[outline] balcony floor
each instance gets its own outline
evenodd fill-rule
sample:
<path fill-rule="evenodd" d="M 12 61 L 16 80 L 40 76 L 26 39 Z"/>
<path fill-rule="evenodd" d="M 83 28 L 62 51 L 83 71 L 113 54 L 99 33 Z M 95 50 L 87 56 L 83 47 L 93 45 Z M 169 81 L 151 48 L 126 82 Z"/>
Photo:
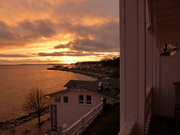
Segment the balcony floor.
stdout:
<path fill-rule="evenodd" d="M 152 120 L 151 123 L 150 129 L 149 131 L 149 135 L 180 135 L 180 122 L 178 126 L 177 127 L 174 121 L 157 120 Z"/>

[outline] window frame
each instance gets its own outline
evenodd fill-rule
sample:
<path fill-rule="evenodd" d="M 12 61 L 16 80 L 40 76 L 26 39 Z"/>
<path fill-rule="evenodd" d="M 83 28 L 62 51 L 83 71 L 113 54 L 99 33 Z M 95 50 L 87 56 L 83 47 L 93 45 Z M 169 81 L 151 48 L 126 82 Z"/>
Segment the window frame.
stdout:
<path fill-rule="evenodd" d="M 55 96 L 55 103 L 61 103 L 61 96 Z"/>
<path fill-rule="evenodd" d="M 85 100 L 84 95 L 79 95 L 78 98 L 80 106 L 81 105 L 85 103 L 84 100 L 84 98 Z M 82 99 L 79 98 L 82 97 Z"/>
<path fill-rule="evenodd" d="M 86 103 L 87 105 L 91 105 L 92 103 L 92 96 L 90 95 L 86 95 Z M 90 97 L 90 100 L 88 100 L 88 97 Z"/>
<path fill-rule="evenodd" d="M 63 100 L 64 104 L 68 104 L 69 102 L 69 100 L 68 96 L 63 96 Z"/>

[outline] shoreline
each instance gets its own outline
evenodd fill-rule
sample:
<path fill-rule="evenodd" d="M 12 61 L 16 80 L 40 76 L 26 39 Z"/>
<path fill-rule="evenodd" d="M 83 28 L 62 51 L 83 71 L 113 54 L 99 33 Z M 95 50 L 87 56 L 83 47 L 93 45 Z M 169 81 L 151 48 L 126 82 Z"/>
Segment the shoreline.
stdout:
<path fill-rule="evenodd" d="M 20 117 L 15 119 L 14 121 L 14 119 L 8 120 L 5 122 L 0 122 L 0 131 L 2 131 L 2 132 L 7 130 L 12 129 L 12 128 L 22 124 L 31 120 L 37 118 L 37 114 L 35 113 L 30 113 L 30 114 L 23 116 Z M 42 114 L 41 115 L 41 116 L 46 114 L 49 113 L 49 107 L 45 108 Z M 48 121 L 50 119 L 48 118 L 46 121 Z M 45 121 L 42 121 L 42 123 L 45 122 Z"/>
<path fill-rule="evenodd" d="M 9 129 L 12 128 L 13 124 L 15 124 L 15 126 L 17 126 L 25 122 L 33 119 L 37 117 L 36 114 L 32 113 L 30 114 L 24 115 L 17 118 L 15 118 L 15 123 L 14 123 L 14 119 L 8 119 L 5 121 L 0 121 L 0 130 L 4 130 L 4 131 Z M 105 76 L 98 74 L 87 72 L 79 71 L 68 69 L 61 69 L 47 68 L 47 70 L 58 70 L 70 72 L 77 73 L 93 77 L 94 78 L 103 77 L 101 76 L 105 77 Z M 47 113 L 49 112 L 49 108 L 47 109 L 45 109 L 44 113 L 42 115 Z"/>
<path fill-rule="evenodd" d="M 12 129 L 13 125 L 16 126 L 17 126 L 31 120 L 38 117 L 37 116 L 35 113 L 33 113 L 23 116 L 20 117 L 15 119 L 15 122 L 14 119 L 8 120 L 7 120 L 4 122 L 0 122 L 0 131 L 5 131 L 9 129 Z M 51 68 L 47 68 L 47 70 L 57 70 L 71 72 L 81 74 L 88 76 L 90 76 L 94 78 L 101 79 L 107 77 L 108 75 L 101 74 L 97 73 L 89 72 L 80 70 L 72 69 L 59 69 Z M 46 108 L 42 115 L 41 116 L 45 114 L 49 113 L 49 108 Z"/>
<path fill-rule="evenodd" d="M 101 79 L 106 77 L 109 75 L 106 75 L 98 73 L 89 72 L 80 70 L 72 69 L 61 69 L 51 68 L 47 68 L 47 70 L 57 70 L 71 72 L 81 74 L 88 76 L 90 76 L 94 78 Z"/>

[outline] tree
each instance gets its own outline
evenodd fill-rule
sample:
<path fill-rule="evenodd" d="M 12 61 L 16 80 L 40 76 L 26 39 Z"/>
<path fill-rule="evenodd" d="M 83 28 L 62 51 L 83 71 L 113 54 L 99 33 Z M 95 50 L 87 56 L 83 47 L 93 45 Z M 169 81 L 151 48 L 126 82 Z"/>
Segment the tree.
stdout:
<path fill-rule="evenodd" d="M 25 99 L 23 106 L 24 111 L 28 112 L 29 113 L 36 113 L 38 117 L 38 124 L 42 123 L 41 122 L 40 118 L 41 114 L 48 105 L 48 102 L 46 98 L 44 97 L 45 93 L 43 90 L 38 87 L 33 87 L 26 96 Z"/>
<path fill-rule="evenodd" d="M 101 61 L 103 65 L 104 66 L 108 66 L 115 67 L 119 68 L 120 62 L 120 57 L 116 57 L 108 58 L 109 57 L 101 59 Z"/>

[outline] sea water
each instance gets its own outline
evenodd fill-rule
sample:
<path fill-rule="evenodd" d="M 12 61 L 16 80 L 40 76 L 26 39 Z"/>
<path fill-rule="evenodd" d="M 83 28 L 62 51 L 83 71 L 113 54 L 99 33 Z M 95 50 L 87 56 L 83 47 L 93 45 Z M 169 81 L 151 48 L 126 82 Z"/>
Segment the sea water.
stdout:
<path fill-rule="evenodd" d="M 55 70 L 47 70 L 47 68 L 51 68 L 53 66 L 49 65 L 9 65 L 7 66 L 0 66 L 0 121 L 4 122 L 7 120 L 11 120 L 13 117 L 17 118 L 27 114 L 27 113 L 23 111 L 22 106 L 23 103 L 25 99 L 25 95 L 32 89 L 32 87 L 36 86 L 40 88 L 48 94 L 51 93 L 65 89 L 64 85 L 70 80 L 95 80 L 94 78 L 87 76 L 75 73 L 65 71 Z"/>

